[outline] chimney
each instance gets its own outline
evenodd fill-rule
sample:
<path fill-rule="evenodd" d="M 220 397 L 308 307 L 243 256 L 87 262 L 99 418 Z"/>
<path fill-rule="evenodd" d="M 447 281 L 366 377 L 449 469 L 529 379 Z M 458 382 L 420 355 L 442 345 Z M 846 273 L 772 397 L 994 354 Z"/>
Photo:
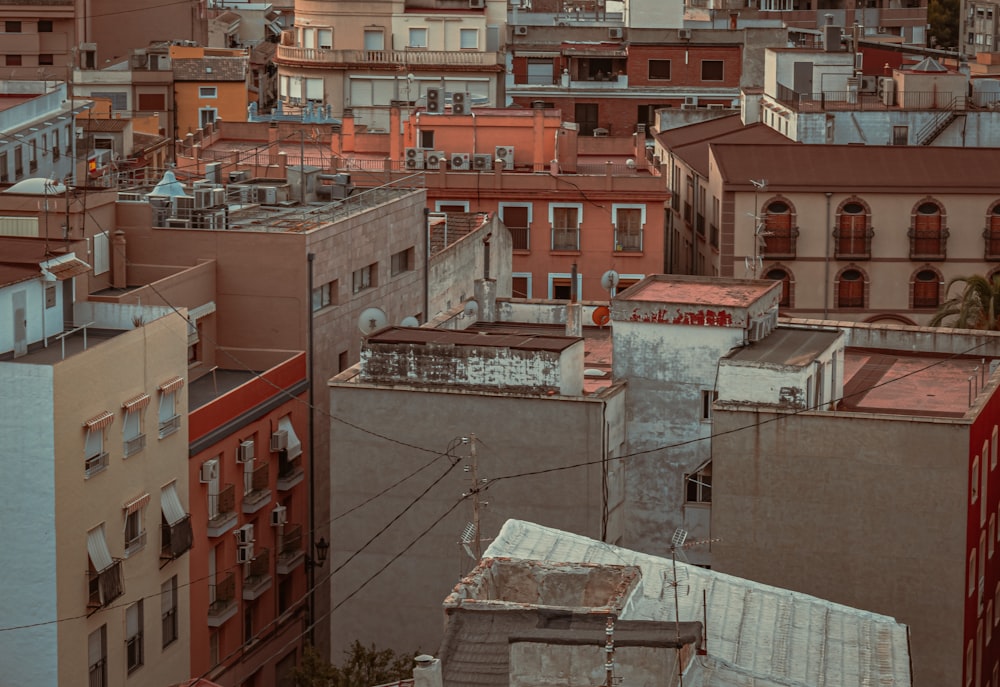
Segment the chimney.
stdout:
<path fill-rule="evenodd" d="M 566 311 L 566 328 L 565 332 L 566 336 L 582 337 L 582 304 L 578 302 L 577 285 L 577 264 L 573 263 L 571 274 L 571 298 Z"/>
<path fill-rule="evenodd" d="M 112 254 L 113 265 L 112 286 L 116 289 L 124 289 L 127 287 L 126 272 L 126 245 L 125 232 L 119 229 L 114 232 L 112 240 L 113 249 Z"/>
<path fill-rule="evenodd" d="M 837 52 L 841 51 L 841 36 L 842 32 L 840 27 L 833 24 L 834 18 L 832 14 L 825 14 L 824 17 L 826 22 L 823 27 L 824 47 L 824 51 L 829 52 Z"/>
<path fill-rule="evenodd" d="M 413 670 L 413 679 L 414 687 L 443 687 L 442 669 L 440 660 L 429 655 L 420 655 L 415 658 L 416 665 Z"/>

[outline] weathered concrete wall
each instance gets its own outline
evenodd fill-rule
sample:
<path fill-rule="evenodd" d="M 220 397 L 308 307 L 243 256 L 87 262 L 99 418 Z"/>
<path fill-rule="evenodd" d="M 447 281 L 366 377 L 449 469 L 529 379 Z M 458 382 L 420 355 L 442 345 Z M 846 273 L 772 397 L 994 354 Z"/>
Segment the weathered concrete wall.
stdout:
<path fill-rule="evenodd" d="M 428 315 L 430 319 L 463 303 L 474 296 L 474 280 L 483 277 L 485 254 L 483 239 L 490 233 L 490 278 L 496 280 L 496 293 L 498 297 L 510 297 L 512 281 L 512 239 L 506 227 L 494 216 L 491 221 L 431 257 L 429 268 L 429 280 L 430 286 Z"/>
<path fill-rule="evenodd" d="M 961 684 L 965 558 L 969 447 L 968 426 L 961 422 L 850 413 L 809 412 L 778 417 L 773 413 L 732 406 L 717 408 L 714 415 L 713 466 L 713 537 L 713 569 L 815 596 L 892 616 L 910 626 L 915 683 L 941 685 Z"/>
<path fill-rule="evenodd" d="M 370 387 L 350 382 L 353 370 L 331 381 L 330 398 L 332 454 L 330 504 L 333 517 L 346 512 L 415 472 L 411 477 L 379 498 L 376 506 L 363 507 L 337 520 L 327 570 L 337 567 L 397 514 L 410 507 L 406 515 L 371 544 L 328 583 L 334 600 L 342 598 L 416 540 L 420 541 L 332 615 L 334 657 L 355 639 L 401 650 L 436 651 L 442 635 L 442 603 L 456 581 L 475 565 L 458 543 L 464 527 L 473 519 L 473 498 L 461 499 L 470 489 L 470 474 L 462 471 L 470 462 L 470 448 L 458 439 L 476 433 L 479 477 L 494 480 L 479 497 L 490 506 L 481 508 L 481 531 L 485 542 L 512 516 L 601 539 L 602 531 L 603 458 L 608 447 L 606 426 L 622 422 L 607 415 L 604 397 L 524 397 L 511 395 L 451 392 L 424 392 L 409 388 Z M 621 396 L 625 390 L 619 386 L 608 392 L 608 397 Z"/>
<path fill-rule="evenodd" d="M 544 642 L 518 641 L 510 644 L 510 687 L 537 687 L 542 684 L 548 687 L 587 687 L 606 684 L 605 654 L 603 645 L 569 645 Z M 622 684 L 639 687 L 659 687 L 672 684 L 676 678 L 678 650 L 671 647 L 620 646 L 615 649 L 615 677 L 622 679 Z"/>

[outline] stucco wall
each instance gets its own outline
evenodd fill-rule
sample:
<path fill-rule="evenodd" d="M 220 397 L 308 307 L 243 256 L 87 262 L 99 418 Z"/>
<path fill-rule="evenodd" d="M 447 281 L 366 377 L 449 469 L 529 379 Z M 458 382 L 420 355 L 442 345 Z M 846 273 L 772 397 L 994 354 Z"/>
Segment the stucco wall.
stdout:
<path fill-rule="evenodd" d="M 459 438 L 477 434 L 478 477 L 491 479 L 543 469 L 590 463 L 585 466 L 496 481 L 482 494 L 481 531 L 485 543 L 508 517 L 518 517 L 598 538 L 602 537 L 602 458 L 606 452 L 605 422 L 616 424 L 621 420 L 605 415 L 605 403 L 599 398 L 526 398 L 514 396 L 415 391 L 404 388 L 374 388 L 331 381 L 331 415 L 344 421 L 331 421 L 333 476 L 330 497 L 335 518 L 416 471 L 414 475 L 370 504 L 337 520 L 328 569 L 337 567 L 389 521 L 415 501 L 411 509 L 330 581 L 333 601 L 343 599 L 429 528 L 429 534 L 332 615 L 332 652 L 335 657 L 355 639 L 402 651 L 436 652 L 442 633 L 442 602 L 456 581 L 475 564 L 458 545 L 464 526 L 473 519 L 473 501 L 460 496 L 472 486 L 463 466 L 470 464 L 470 446 L 459 444 Z M 386 436 L 390 440 L 353 428 L 357 426 Z M 622 395 L 620 386 L 609 393 Z"/>
<path fill-rule="evenodd" d="M 805 413 L 781 416 L 738 407 L 716 408 L 713 447 L 713 536 L 720 539 L 713 547 L 713 569 L 888 615 L 910 626 L 915 683 L 961 685 L 965 557 L 966 549 L 965 526 L 969 445 L 967 425 L 960 422 L 844 413 Z"/>

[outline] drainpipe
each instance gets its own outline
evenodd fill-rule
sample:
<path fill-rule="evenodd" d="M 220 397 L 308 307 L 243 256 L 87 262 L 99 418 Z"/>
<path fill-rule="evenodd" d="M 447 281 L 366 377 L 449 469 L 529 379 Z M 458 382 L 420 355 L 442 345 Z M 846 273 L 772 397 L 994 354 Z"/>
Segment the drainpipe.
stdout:
<path fill-rule="evenodd" d="M 827 220 L 826 243 L 824 274 L 824 294 L 823 315 L 824 319 L 828 319 L 829 305 L 830 277 L 831 241 L 832 236 L 831 217 L 831 204 L 832 192 L 826 192 L 827 210 L 826 214 Z"/>
<path fill-rule="evenodd" d="M 310 560 L 316 561 L 315 540 L 315 460 L 314 407 L 314 319 L 312 309 L 312 302 L 315 254 L 311 252 L 307 254 L 308 268 L 308 289 L 306 303 L 308 322 L 307 359 L 309 418 L 308 423 L 309 445 L 309 487 L 308 491 L 309 531 L 308 547 Z M 315 647 L 314 625 L 315 621 L 315 565 L 309 564 L 307 569 L 309 628 L 309 642 Z"/>
<path fill-rule="evenodd" d="M 424 215 L 425 233 L 425 249 L 424 272 L 424 323 L 428 322 L 430 318 L 429 307 L 429 273 L 430 275 L 429 265 L 431 246 L 431 240 L 429 222 L 429 216 L 430 212 L 429 208 L 424 207 L 423 211 Z"/>

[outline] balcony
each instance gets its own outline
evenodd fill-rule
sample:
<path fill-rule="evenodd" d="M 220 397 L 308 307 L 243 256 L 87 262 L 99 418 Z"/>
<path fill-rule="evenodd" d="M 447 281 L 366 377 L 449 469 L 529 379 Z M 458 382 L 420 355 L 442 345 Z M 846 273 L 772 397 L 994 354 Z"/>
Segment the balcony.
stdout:
<path fill-rule="evenodd" d="M 839 227 L 834 230 L 833 234 L 835 242 L 835 258 L 841 260 L 871 260 L 871 240 L 875 232 L 871 227 Z"/>
<path fill-rule="evenodd" d="M 529 239 L 530 235 L 529 231 L 529 227 L 513 227 L 507 226 L 512 238 L 513 250 L 530 250 L 530 246 Z"/>
<path fill-rule="evenodd" d="M 161 524 L 161 550 L 160 557 L 161 561 L 176 559 L 192 548 L 193 537 L 189 513 L 183 519 L 172 525 L 165 523 Z"/>
<path fill-rule="evenodd" d="M 235 505 L 235 485 L 231 483 L 225 485 L 218 494 L 209 494 L 209 518 L 207 530 L 208 537 L 217 537 L 223 535 L 235 526 L 238 518 Z"/>
<path fill-rule="evenodd" d="M 552 251 L 579 251 L 579 229 L 576 227 L 555 227 L 552 231 Z"/>
<path fill-rule="evenodd" d="M 252 561 L 248 563 L 244 577 L 242 595 L 244 600 L 251 601 L 258 598 L 271 587 L 272 580 L 270 568 L 270 557 L 268 548 L 256 552 Z"/>
<path fill-rule="evenodd" d="M 1000 227 L 993 227 L 992 224 L 986 227 L 983 232 L 983 236 L 985 240 L 985 252 L 984 256 L 986 260 L 994 261 L 1000 259 Z"/>
<path fill-rule="evenodd" d="M 140 434 L 124 441 L 124 457 L 127 458 L 141 451 L 145 448 L 146 442 L 145 434 Z"/>
<path fill-rule="evenodd" d="M 637 232 L 631 231 L 629 232 L 617 232 L 615 238 L 615 252 L 622 253 L 642 253 L 642 235 L 641 231 Z"/>
<path fill-rule="evenodd" d="M 234 573 L 230 572 L 224 575 L 218 583 L 209 585 L 209 596 L 208 627 L 219 627 L 236 614 L 238 609 L 235 591 L 235 578 Z"/>
<path fill-rule="evenodd" d="M 176 415 L 165 421 L 159 422 L 159 438 L 164 438 L 172 434 L 180 429 L 181 419 L 179 415 Z"/>
<path fill-rule="evenodd" d="M 244 495 L 242 503 L 242 513 L 247 514 L 253 514 L 270 503 L 271 493 L 269 486 L 269 462 L 263 462 L 255 467 L 251 473 L 244 473 Z"/>
<path fill-rule="evenodd" d="M 937 261 L 946 259 L 946 252 L 947 240 L 950 234 L 949 230 L 945 228 L 911 228 L 907 234 L 910 241 L 910 260 L 918 260 Z"/>
<path fill-rule="evenodd" d="M 281 541 L 276 563 L 277 574 L 288 574 L 304 562 L 305 554 L 302 545 L 302 525 L 286 525 Z"/>
<path fill-rule="evenodd" d="M 98 454 L 90 457 L 85 460 L 85 478 L 88 478 L 102 471 L 108 467 L 109 460 L 109 456 L 108 452 L 102 452 Z"/>
<path fill-rule="evenodd" d="M 124 581 L 121 559 L 115 559 L 111 565 L 99 572 L 91 571 L 89 579 L 89 592 L 88 609 L 94 610 L 108 606 L 116 599 L 124 594 Z"/>
<path fill-rule="evenodd" d="M 280 63 L 310 65 L 360 65 L 374 67 L 390 67 L 394 69 L 408 65 L 444 66 L 469 66 L 492 67 L 498 64 L 496 52 L 407 50 L 339 50 L 279 45 L 277 49 L 276 61 Z"/>
<path fill-rule="evenodd" d="M 279 454 L 278 473 L 276 487 L 278 491 L 288 491 L 304 480 L 304 471 L 296 460 L 287 458 L 287 451 Z"/>

